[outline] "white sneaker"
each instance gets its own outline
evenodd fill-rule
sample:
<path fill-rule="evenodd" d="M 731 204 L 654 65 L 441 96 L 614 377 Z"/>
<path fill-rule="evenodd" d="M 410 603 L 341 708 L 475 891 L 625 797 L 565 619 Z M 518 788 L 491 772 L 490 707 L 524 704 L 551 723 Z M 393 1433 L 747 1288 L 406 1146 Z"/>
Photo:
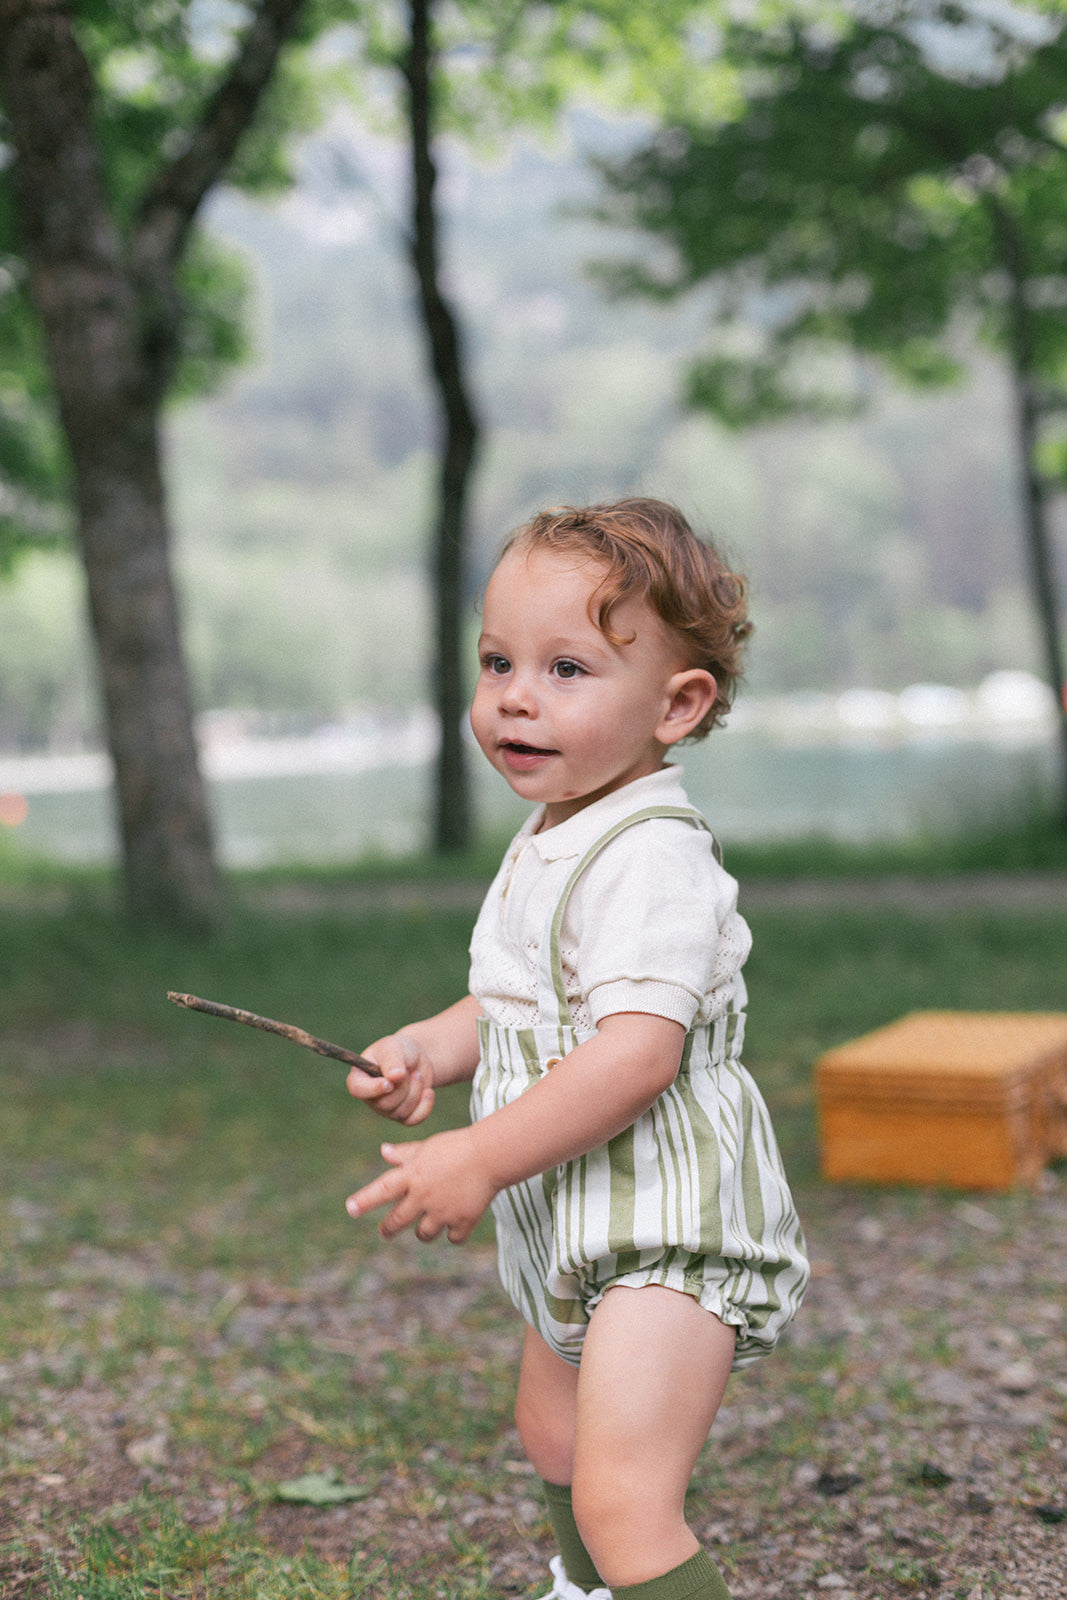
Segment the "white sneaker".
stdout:
<path fill-rule="evenodd" d="M 551 1559 L 549 1565 L 553 1580 L 553 1586 L 550 1592 L 541 1598 L 544 1600 L 612 1600 L 610 1589 L 598 1587 L 589 1592 L 569 1580 L 566 1574 L 562 1559 L 558 1554 Z"/>

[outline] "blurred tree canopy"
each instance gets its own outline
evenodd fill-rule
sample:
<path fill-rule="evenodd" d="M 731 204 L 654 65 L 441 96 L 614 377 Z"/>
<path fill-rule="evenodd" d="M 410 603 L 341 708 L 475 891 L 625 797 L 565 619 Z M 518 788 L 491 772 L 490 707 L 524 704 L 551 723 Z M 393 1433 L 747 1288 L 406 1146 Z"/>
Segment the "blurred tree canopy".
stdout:
<path fill-rule="evenodd" d="M 0 0 L 0 100 L 7 165 L 0 176 L 0 325 L 10 354 L 0 384 L 0 555 L 63 531 L 66 482 L 72 486 L 116 779 L 128 901 L 138 912 L 208 917 L 216 896 L 209 818 L 197 767 L 190 703 L 171 579 L 158 421 L 166 399 L 206 387 L 240 351 L 241 274 L 196 227 L 204 198 L 220 180 L 262 190 L 287 182 L 286 136 L 311 122 L 329 86 L 351 98 L 367 65 L 400 69 L 407 88 L 405 130 L 413 152 L 413 227 L 409 243 L 443 419 L 436 572 L 442 622 L 435 682 L 443 686 L 442 719 L 454 760 L 441 788 L 462 793 L 456 600 L 463 594 L 463 505 L 476 442 L 475 412 L 465 391 L 460 341 L 438 278 L 431 142 L 435 126 L 448 126 L 483 141 L 517 118 L 550 118 L 579 82 L 603 81 L 631 105 L 667 92 L 674 98 L 720 67 L 700 57 L 715 5 L 665 0 L 652 18 L 623 0 L 565 0 L 394 4 L 355 0 L 240 0 L 218 7 L 191 0 L 72 0 L 44 9 L 28 0 Z M 435 51 L 431 21 L 444 17 L 444 45 Z M 460 821 L 441 842 L 462 843 L 467 829 Z M 328 48 L 303 52 L 282 47 L 325 40 Z"/>
<path fill-rule="evenodd" d="M 187 136 L 217 85 L 233 40 L 230 29 L 187 0 L 159 0 L 149 8 L 126 1 L 118 4 L 88 3 L 70 7 L 74 36 L 92 76 L 92 116 L 110 209 L 121 234 L 131 236 L 155 172 Z M 55 400 L 40 320 L 34 307 L 16 207 L 12 165 L 17 153 L 11 121 L 0 99 L 0 395 L 0 564 L 9 566 L 19 549 L 74 532 L 68 521 L 70 463 Z M 213 235 L 193 226 L 184 241 L 175 276 L 177 312 L 168 395 L 177 399 L 208 393 L 246 352 L 244 317 L 248 287 L 243 256 L 225 250 Z M 279 192 L 292 180 L 288 156 L 292 131 L 312 126 L 336 77 L 310 71 L 307 54 L 293 56 L 256 112 L 256 121 L 226 170 L 226 183 L 255 194 Z"/>
<path fill-rule="evenodd" d="M 1061 709 L 1065 819 L 1067 815 L 1067 717 L 1062 646 L 1047 509 L 1049 498 L 1067 484 L 1067 31 L 1057 16 L 948 0 L 922 7 L 895 1 L 816 21 L 790 11 L 761 27 L 724 22 L 717 48 L 736 69 L 744 101 L 727 116 L 673 118 L 627 159 L 600 164 L 607 194 L 599 213 L 607 221 L 640 228 L 661 246 L 652 257 L 600 268 L 612 291 L 674 298 L 701 284 L 714 289 L 708 352 L 688 370 L 687 399 L 737 428 L 795 414 L 827 416 L 863 405 L 865 357 L 913 384 L 942 384 L 960 376 L 963 339 L 976 333 L 1005 359 L 1013 376 L 1020 481 L 1031 583 L 1051 683 Z"/>

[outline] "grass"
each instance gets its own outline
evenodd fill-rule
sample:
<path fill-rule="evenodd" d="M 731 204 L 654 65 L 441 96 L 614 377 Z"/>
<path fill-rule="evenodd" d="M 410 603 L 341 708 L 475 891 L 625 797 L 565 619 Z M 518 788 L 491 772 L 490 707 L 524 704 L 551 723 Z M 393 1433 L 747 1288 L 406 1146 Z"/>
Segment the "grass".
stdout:
<path fill-rule="evenodd" d="M 255 907 L 264 879 L 242 881 L 223 929 L 200 943 L 161 930 L 146 939 L 114 912 L 104 878 L 32 872 L 0 868 L 0 1165 L 5 1177 L 0 1236 L 0 1421 L 13 1428 L 0 1468 L 0 1593 L 52 1600 L 188 1600 L 379 1595 L 467 1600 L 523 1586 L 507 1569 L 508 1549 L 545 1538 L 536 1507 L 521 1518 L 486 1506 L 530 1506 L 508 1428 L 515 1336 L 494 1286 L 485 1226 L 459 1278 L 447 1248 L 381 1246 L 372 1227 L 348 1221 L 342 1198 L 378 1167 L 383 1125 L 347 1100 L 341 1069 L 277 1040 L 169 1007 L 166 989 L 190 990 L 294 1021 L 352 1046 L 453 1000 L 464 987 L 470 911 L 434 908 L 430 877 L 412 863 L 402 875 L 428 892 L 404 911 L 375 908 L 371 891 L 388 877 L 378 866 L 347 877 L 369 892 L 356 910 L 317 890 L 337 885 L 306 874 L 307 908 L 295 915 Z M 759 910 L 748 976 L 753 1003 L 745 1058 L 766 1091 L 791 1172 L 805 1193 L 817 1190 L 810 1064 L 818 1051 L 916 1006 L 1062 1009 L 1067 906 L 1060 911 Z M 280 1479 L 331 1467 L 360 1485 L 358 1543 L 329 1510 L 313 1513 L 274 1500 Z M 795 1372 L 812 1430 L 832 1409 L 826 1352 L 797 1351 Z M 397 1525 L 439 1542 L 430 1567 L 395 1562 Z M 782 1437 L 802 1426 L 788 1419 L 756 1461 L 773 1486 Z M 442 1095 L 444 1124 L 465 1118 L 464 1093 Z M 485 860 L 449 875 L 486 877 Z M 700 1482 L 719 1484 L 713 1460 Z"/>
<path fill-rule="evenodd" d="M 1067 824 L 1051 812 L 1036 805 L 979 823 L 972 823 L 950 832 L 918 832 L 912 836 L 878 842 L 851 843 L 815 836 L 749 845 L 731 845 L 728 865 L 740 880 L 813 878 L 870 877 L 907 873 L 935 877 L 985 871 L 1067 871 Z"/>

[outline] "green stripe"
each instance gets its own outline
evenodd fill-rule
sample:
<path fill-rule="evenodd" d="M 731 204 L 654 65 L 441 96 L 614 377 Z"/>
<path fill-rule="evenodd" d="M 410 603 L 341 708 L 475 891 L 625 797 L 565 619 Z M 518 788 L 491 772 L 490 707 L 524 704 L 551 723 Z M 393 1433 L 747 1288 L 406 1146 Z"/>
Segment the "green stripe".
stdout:
<path fill-rule="evenodd" d="M 633 1236 L 637 1196 L 635 1138 L 635 1125 L 618 1133 L 609 1143 L 607 1155 L 607 1177 L 609 1185 L 608 1237 L 610 1243 Z"/>

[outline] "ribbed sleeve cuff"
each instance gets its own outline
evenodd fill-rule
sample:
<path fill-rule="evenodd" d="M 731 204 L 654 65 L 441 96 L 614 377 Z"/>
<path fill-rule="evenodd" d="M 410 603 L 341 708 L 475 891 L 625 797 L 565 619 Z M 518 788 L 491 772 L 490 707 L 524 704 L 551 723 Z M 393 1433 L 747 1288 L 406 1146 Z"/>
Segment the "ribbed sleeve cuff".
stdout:
<path fill-rule="evenodd" d="M 699 997 L 684 987 L 652 980 L 622 979 L 596 986 L 588 994 L 588 1004 L 594 1023 L 599 1024 L 604 1017 L 623 1012 L 636 1012 L 660 1016 L 679 1023 L 686 1029 L 690 1027 L 698 1009 Z"/>

